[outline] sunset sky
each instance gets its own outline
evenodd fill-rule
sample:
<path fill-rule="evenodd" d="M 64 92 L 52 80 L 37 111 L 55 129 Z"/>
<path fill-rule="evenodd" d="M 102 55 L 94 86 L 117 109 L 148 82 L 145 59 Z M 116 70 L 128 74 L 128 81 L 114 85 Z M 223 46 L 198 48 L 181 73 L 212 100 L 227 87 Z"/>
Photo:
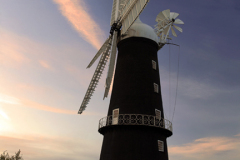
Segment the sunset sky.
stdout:
<path fill-rule="evenodd" d="M 85 68 L 109 35 L 112 0 L 0 0 L 0 154 L 7 150 L 11 156 L 20 149 L 25 160 L 94 160 L 99 159 L 103 136 L 98 133 L 98 120 L 107 115 L 110 96 L 103 101 L 104 88 L 107 69 L 106 68 L 96 90 L 87 108 L 82 115 L 77 114 L 97 63 L 89 69 Z M 185 22 L 182 33 L 177 32 L 178 37 L 173 37 L 172 43 L 180 44 L 180 51 L 178 47 L 166 45 L 158 53 L 165 118 L 173 121 L 173 136 L 168 138 L 169 160 L 240 160 L 240 47 L 239 43 L 240 31 L 240 0 L 151 0 L 140 16 L 142 22 L 154 27 L 157 14 L 165 9 L 169 9 L 180 14 L 179 18 Z M 177 98 L 174 118 L 173 113 L 176 94 L 178 57 L 180 52 L 179 73 Z"/>

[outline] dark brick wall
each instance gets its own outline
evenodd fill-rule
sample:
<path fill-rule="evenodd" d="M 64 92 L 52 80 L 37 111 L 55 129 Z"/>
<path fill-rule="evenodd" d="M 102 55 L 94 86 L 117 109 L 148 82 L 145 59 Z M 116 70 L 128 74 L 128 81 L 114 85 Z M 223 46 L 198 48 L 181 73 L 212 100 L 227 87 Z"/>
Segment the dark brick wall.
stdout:
<path fill-rule="evenodd" d="M 118 44 L 118 54 L 111 98 L 109 107 L 108 116 L 112 114 L 112 110 L 119 108 L 119 114 L 138 114 L 155 115 L 155 109 L 161 110 L 161 117 L 163 118 L 163 110 L 158 63 L 157 55 L 158 47 L 157 43 L 149 39 L 136 37 L 132 37 L 121 41 Z M 147 126 L 121 125 L 105 127 L 103 132 L 104 136 L 100 160 L 168 160 L 167 147 L 165 129 Z M 164 141 L 164 152 L 158 151 L 158 140 Z M 157 83 L 159 86 L 159 93 L 155 93 L 153 83 Z M 152 60 L 156 61 L 157 65 L 157 70 L 152 69 Z"/>
<path fill-rule="evenodd" d="M 121 41 L 118 44 L 118 54 L 112 93 L 109 108 L 108 115 L 112 115 L 112 110 L 118 108 L 121 115 L 122 114 L 140 114 L 155 115 L 155 108 L 163 111 L 162 101 L 159 72 L 158 66 L 157 51 L 157 43 L 149 39 L 136 37 L 132 37 Z M 153 83 L 157 83 L 159 86 L 159 93 L 154 93 Z M 152 69 L 152 60 L 156 61 L 157 65 L 157 70 Z"/>

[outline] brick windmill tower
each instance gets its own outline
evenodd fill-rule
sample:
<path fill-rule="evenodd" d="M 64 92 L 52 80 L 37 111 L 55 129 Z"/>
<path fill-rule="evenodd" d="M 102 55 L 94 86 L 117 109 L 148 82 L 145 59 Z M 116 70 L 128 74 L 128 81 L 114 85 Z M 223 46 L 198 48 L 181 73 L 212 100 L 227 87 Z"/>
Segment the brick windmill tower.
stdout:
<path fill-rule="evenodd" d="M 173 28 L 174 27 L 182 33 L 182 29 L 174 24 L 184 24 L 180 19 L 176 19 L 179 14 L 166 10 L 159 13 L 156 19 L 157 23 L 155 29 L 141 22 L 138 16 L 147 4 L 149 0 L 114 0 L 111 21 L 111 28 L 109 37 L 89 64 L 88 69 L 93 64 L 100 55 L 102 55 L 96 69 L 78 113 L 80 114 L 84 111 L 97 84 L 108 59 L 110 57 L 109 67 L 106 82 L 104 97 L 107 97 L 113 76 L 115 65 L 115 58 L 118 47 L 118 53 L 111 98 L 107 116 L 99 120 L 99 132 L 104 136 L 100 158 L 100 160 L 168 160 L 167 144 L 166 139 L 172 135 L 172 123 L 164 118 L 159 74 L 157 52 L 166 44 L 171 29 L 173 36 L 177 36 Z"/>

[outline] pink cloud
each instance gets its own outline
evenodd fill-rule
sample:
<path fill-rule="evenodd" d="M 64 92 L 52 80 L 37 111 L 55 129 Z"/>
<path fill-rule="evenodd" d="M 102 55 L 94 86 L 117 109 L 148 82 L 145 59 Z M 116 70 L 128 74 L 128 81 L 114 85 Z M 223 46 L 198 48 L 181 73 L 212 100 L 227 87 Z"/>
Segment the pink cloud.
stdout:
<path fill-rule="evenodd" d="M 49 49 L 49 47 L 38 43 L 33 40 L 19 34 L 17 34 L 2 28 L 0 28 L 1 35 L 0 38 L 0 65 L 4 66 L 9 67 L 17 68 L 24 65 L 32 65 L 32 68 L 36 63 L 37 60 L 43 68 L 52 70 L 53 69 L 47 61 L 43 60 L 38 60 L 38 57 L 43 56 L 45 52 L 47 53 Z"/>
<path fill-rule="evenodd" d="M 49 70 L 53 70 L 52 66 L 50 66 L 50 65 L 47 61 L 43 60 L 39 60 L 40 65 L 45 68 Z"/>
<path fill-rule="evenodd" d="M 91 44 L 97 49 L 99 49 L 100 48 L 102 44 L 100 40 L 100 36 L 103 32 L 98 28 L 100 28 L 96 22 L 92 19 L 90 15 L 86 10 L 86 8 L 84 3 L 82 0 L 80 1 L 81 5 L 79 4 L 77 0 L 53 0 L 55 3 L 59 5 L 59 8 L 61 12 L 67 19 L 78 33 L 87 41 Z"/>
<path fill-rule="evenodd" d="M 23 54 L 26 50 L 22 44 L 25 43 L 31 43 L 29 40 L 21 36 L 18 36 L 12 33 L 7 31 L 0 28 L 1 35 L 0 38 L 0 64 L 3 65 L 9 66 L 16 67 L 25 63 L 27 63 L 31 60 Z"/>
<path fill-rule="evenodd" d="M 56 113 L 65 114 L 77 115 L 78 109 L 77 111 L 78 107 L 76 110 L 70 110 L 62 109 L 54 107 L 41 104 L 31 101 L 27 100 L 21 100 L 22 105 L 26 107 L 32 108 L 45 111 L 50 112 Z M 86 116 L 91 115 L 91 116 L 94 115 L 101 115 L 100 113 L 94 112 L 86 112 L 83 114 L 81 114 Z"/>
<path fill-rule="evenodd" d="M 4 104 L 19 105 L 25 107 L 36 109 L 49 112 L 64 114 L 77 115 L 78 109 L 77 107 L 76 110 L 72 110 L 62 109 L 55 107 L 50 106 L 38 103 L 27 99 L 21 98 L 17 98 L 13 96 L 6 95 L 2 93 L 0 93 L 0 103 Z M 83 115 L 87 116 L 90 115 L 101 115 L 100 113 L 94 112 L 90 112 L 86 111 Z M 36 90 L 37 89 L 33 86 L 29 86 L 28 89 L 32 90 Z M 24 88 L 27 88 L 25 85 Z"/>
<path fill-rule="evenodd" d="M 39 104 L 39 103 L 24 99 L 18 98 L 11 96 L 0 93 L 0 103 L 3 103 L 16 105 L 20 105 L 31 108 L 42 110 L 50 112 L 66 114 L 77 114 L 77 111 L 73 110 L 69 110 L 61 109 L 45 105 L 41 104 Z"/>
<path fill-rule="evenodd" d="M 44 111 L 56 113 L 65 114 L 77 115 L 78 109 L 77 107 L 76 110 L 72 110 L 62 109 L 59 108 L 46 105 L 40 104 L 39 103 L 28 100 L 21 99 L 20 101 L 22 106 L 36 109 Z M 92 115 L 90 116 L 95 115 L 101 115 L 100 113 L 94 112 L 89 112 L 87 111 L 83 114 L 81 115 L 87 116 Z"/>
<path fill-rule="evenodd" d="M 33 108 L 45 111 L 57 113 L 68 114 L 76 114 L 78 113 L 74 110 L 69 110 L 61 109 L 45 105 L 40 104 L 29 100 L 21 100 L 22 105 L 26 106 L 27 107 Z"/>
<path fill-rule="evenodd" d="M 200 156 L 201 158 L 199 159 L 204 159 L 208 158 L 213 159 L 214 156 L 219 154 L 220 153 L 229 151 L 233 152 L 238 153 L 240 152 L 240 144 L 239 137 L 237 136 L 233 137 L 210 137 L 198 139 L 194 141 L 194 142 L 179 146 L 175 146 L 169 147 L 169 149 L 170 155 L 177 156 L 177 157 L 180 156 L 187 158 L 194 158 L 198 159 L 199 155 L 202 155 Z M 227 153 L 226 155 L 226 160 L 227 158 Z"/>

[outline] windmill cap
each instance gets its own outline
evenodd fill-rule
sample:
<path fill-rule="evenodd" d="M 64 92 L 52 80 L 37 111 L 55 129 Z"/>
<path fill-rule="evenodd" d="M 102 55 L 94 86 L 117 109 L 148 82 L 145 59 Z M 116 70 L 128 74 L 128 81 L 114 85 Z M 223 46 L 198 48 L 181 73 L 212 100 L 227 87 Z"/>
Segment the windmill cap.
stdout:
<path fill-rule="evenodd" d="M 154 31 L 154 29 L 150 26 L 141 22 L 140 18 L 138 17 L 133 24 L 128 30 L 127 35 L 121 38 L 121 40 L 132 37 L 142 37 L 150 39 L 156 42 L 157 43 L 159 42 L 158 37 Z"/>

